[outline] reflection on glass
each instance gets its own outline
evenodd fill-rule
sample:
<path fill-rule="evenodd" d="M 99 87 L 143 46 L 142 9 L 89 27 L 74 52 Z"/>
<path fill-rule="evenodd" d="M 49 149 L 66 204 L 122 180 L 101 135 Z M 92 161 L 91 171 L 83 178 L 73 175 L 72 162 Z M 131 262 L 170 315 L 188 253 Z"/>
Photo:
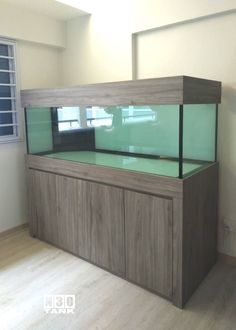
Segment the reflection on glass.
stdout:
<path fill-rule="evenodd" d="M 184 158 L 191 159 L 209 161 L 214 161 L 215 157 L 215 142 L 216 120 L 216 106 L 212 104 L 196 104 L 194 105 L 184 105 L 184 140 L 183 142 Z"/>
<path fill-rule="evenodd" d="M 26 108 L 27 137 L 29 153 L 40 154 L 49 157 L 118 168 L 161 175 L 178 177 L 179 173 L 179 105 L 146 105 L 142 106 L 88 106 L 49 108 Z M 185 176 L 209 164 L 209 162 L 214 161 L 215 149 L 215 139 L 216 105 L 201 105 L 195 106 L 189 105 L 184 107 L 184 128 L 183 137 L 184 156 L 183 171 Z"/>

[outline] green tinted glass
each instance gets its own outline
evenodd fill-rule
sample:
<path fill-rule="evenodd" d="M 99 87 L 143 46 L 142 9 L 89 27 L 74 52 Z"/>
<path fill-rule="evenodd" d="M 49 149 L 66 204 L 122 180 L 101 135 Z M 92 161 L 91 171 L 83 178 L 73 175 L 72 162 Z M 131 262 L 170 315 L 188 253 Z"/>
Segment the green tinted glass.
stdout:
<path fill-rule="evenodd" d="M 34 154 L 41 153 L 48 157 L 123 169 L 127 170 L 175 177 L 179 177 L 179 105 L 149 105 L 145 106 L 125 106 L 103 107 L 95 106 L 44 108 L 28 108 L 26 112 L 28 151 Z M 215 160 L 216 105 L 184 105 L 183 128 L 183 176 L 190 175 Z"/>
<path fill-rule="evenodd" d="M 28 144 L 29 153 L 36 153 L 49 151 L 54 149 L 53 148 L 52 130 L 51 109 L 49 108 L 27 108 L 26 113 Z"/>
<path fill-rule="evenodd" d="M 102 166 L 106 166 L 126 170 L 141 172 L 166 176 L 178 177 L 179 173 L 179 164 L 177 160 L 159 159 L 154 159 L 146 158 L 145 156 L 141 157 L 105 153 L 89 151 L 67 151 L 65 152 L 60 152 L 47 154 L 47 157 L 52 158 L 59 159 L 68 160 L 85 163 L 94 164 Z M 191 162 L 193 163 L 183 163 L 183 175 L 191 173 L 202 168 L 202 164 Z"/>
<path fill-rule="evenodd" d="M 216 105 L 212 104 L 197 104 L 195 105 L 184 105 L 184 118 L 183 141 L 183 158 L 188 159 L 207 161 L 215 161 L 215 141 L 216 119 Z"/>
<path fill-rule="evenodd" d="M 116 107 L 108 107 L 104 109 L 105 112 L 112 115 L 112 124 L 109 126 L 105 126 L 95 127 L 95 144 L 97 149 L 103 149 L 134 153 L 158 155 L 173 157 L 178 157 L 178 147 L 179 109 L 179 105 L 152 105 L 150 106 L 138 106 Z"/>

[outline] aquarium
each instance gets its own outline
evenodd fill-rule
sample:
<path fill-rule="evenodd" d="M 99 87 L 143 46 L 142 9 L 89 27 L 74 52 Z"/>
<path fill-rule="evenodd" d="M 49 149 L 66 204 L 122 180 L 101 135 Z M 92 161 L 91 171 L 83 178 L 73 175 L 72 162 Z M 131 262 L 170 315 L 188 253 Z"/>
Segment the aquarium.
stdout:
<path fill-rule="evenodd" d="M 217 104 L 205 104 L 169 105 L 164 105 L 146 105 L 138 106 L 134 105 L 112 106 L 36 107 L 26 107 L 25 112 L 27 143 L 28 153 L 55 159 L 61 159 L 70 161 L 109 167 L 125 170 L 148 173 L 154 175 L 182 178 L 198 171 L 216 161 L 217 135 Z"/>

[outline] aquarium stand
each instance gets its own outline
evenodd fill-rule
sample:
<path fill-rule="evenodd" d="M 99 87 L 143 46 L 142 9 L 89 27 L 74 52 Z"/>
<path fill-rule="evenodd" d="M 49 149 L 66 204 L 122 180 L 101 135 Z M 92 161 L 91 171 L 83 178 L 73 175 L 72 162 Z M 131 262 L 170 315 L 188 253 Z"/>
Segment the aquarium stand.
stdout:
<path fill-rule="evenodd" d="M 216 261 L 217 255 L 218 185 L 218 164 L 216 159 L 217 141 L 217 106 L 221 98 L 221 82 L 182 76 L 174 77 L 89 85 L 66 88 L 21 91 L 22 101 L 26 116 L 27 153 L 26 157 L 29 221 L 31 235 L 56 246 L 96 265 L 110 272 L 172 301 L 175 306 L 182 308 Z M 60 106 L 67 107 L 80 107 L 88 112 L 94 107 L 108 107 L 108 115 L 113 112 L 113 123 L 108 127 L 91 127 L 91 117 L 76 130 L 67 133 L 59 131 L 58 116 Z M 123 112 L 132 111 L 146 111 L 142 122 L 138 116 L 130 121 L 123 120 Z M 143 132 L 150 132 L 150 139 L 142 139 Z M 172 126 L 175 134 L 172 138 L 165 133 L 172 132 Z M 121 136 L 123 144 L 116 143 Z M 147 109 L 142 109 L 146 104 L 151 106 Z"/>
<path fill-rule="evenodd" d="M 201 281 L 216 261 L 218 177 L 218 165 L 214 164 L 203 170 L 183 180 L 90 165 L 53 159 L 28 154 L 27 159 L 29 215 L 31 235 L 48 242 L 87 260 L 130 281 L 170 299 L 177 306 L 182 308 Z"/>

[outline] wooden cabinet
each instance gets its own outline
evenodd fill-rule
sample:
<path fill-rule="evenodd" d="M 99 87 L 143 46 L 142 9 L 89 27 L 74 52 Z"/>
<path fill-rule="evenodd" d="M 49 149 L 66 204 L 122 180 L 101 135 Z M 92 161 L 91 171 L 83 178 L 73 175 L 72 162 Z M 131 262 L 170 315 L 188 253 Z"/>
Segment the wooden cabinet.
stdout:
<path fill-rule="evenodd" d="M 124 234 L 124 223 L 123 200 L 123 191 L 122 189 L 95 183 L 83 181 L 82 188 L 82 213 L 79 218 L 78 254 L 98 265 L 120 275 L 124 276 L 125 270 Z"/>
<path fill-rule="evenodd" d="M 126 191 L 125 194 L 126 244 L 126 275 L 128 279 L 140 285 L 157 292 L 170 298 L 172 294 L 172 201 L 169 199 L 156 197 L 156 196 L 133 192 L 134 191 Z"/>
<path fill-rule="evenodd" d="M 78 211 L 81 206 L 81 201 L 78 197 L 78 180 L 72 178 L 56 175 L 56 188 L 55 192 L 56 198 L 56 204 L 54 208 L 56 211 L 56 216 L 57 236 L 55 244 L 64 249 L 71 252 L 76 253 L 77 241 L 76 232 L 77 234 L 78 220 Z"/>
<path fill-rule="evenodd" d="M 34 170 L 29 170 L 30 206 L 32 231 L 39 238 L 80 256 L 100 266 L 125 277 L 125 267 L 127 278 L 132 281 L 168 297 L 172 295 L 172 204 L 171 200 L 146 194 L 138 193 L 110 186 Z"/>
<path fill-rule="evenodd" d="M 170 299 L 178 307 L 182 308 L 201 281 L 216 261 L 217 199 L 218 164 L 214 164 L 182 180 L 108 168 L 29 155 L 28 160 L 28 190 L 30 229 L 32 235 L 60 247 L 137 284 Z"/>
<path fill-rule="evenodd" d="M 68 251 L 75 253 L 76 251 L 76 239 L 75 235 L 77 224 L 77 212 L 79 200 L 77 194 L 77 180 L 49 173 L 33 170 L 29 170 L 29 194 L 32 198 L 29 198 L 30 204 L 30 215 L 32 226 L 32 234 L 43 240 L 56 245 Z"/>
<path fill-rule="evenodd" d="M 35 235 L 39 238 L 48 242 L 55 244 L 57 243 L 57 234 L 58 230 L 56 222 L 57 221 L 56 198 L 56 175 L 43 172 L 39 171 L 29 170 L 29 185 L 30 189 L 29 189 L 28 193 L 30 197 L 30 217 L 32 224 L 32 229 Z"/>
<path fill-rule="evenodd" d="M 89 182 L 76 179 L 35 170 L 29 170 L 29 202 L 31 230 L 32 235 L 78 255 L 98 265 L 124 277 L 125 267 L 124 236 L 123 190 L 122 189 Z"/>

